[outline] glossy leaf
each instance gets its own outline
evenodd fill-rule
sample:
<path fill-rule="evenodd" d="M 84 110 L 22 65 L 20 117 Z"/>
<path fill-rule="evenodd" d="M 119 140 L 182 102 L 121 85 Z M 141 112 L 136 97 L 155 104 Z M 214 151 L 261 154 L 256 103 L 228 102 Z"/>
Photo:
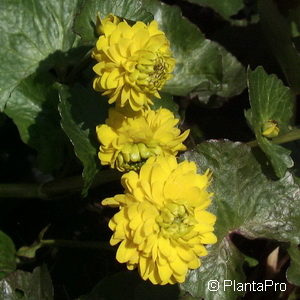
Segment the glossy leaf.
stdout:
<path fill-rule="evenodd" d="M 274 75 L 269 75 L 264 71 L 262 67 L 258 67 L 255 71 L 248 70 L 248 84 L 251 109 L 245 113 L 247 119 L 251 127 L 255 134 L 258 144 L 265 153 L 271 162 L 277 176 L 280 177 L 284 176 L 287 169 L 293 167 L 293 162 L 289 155 L 290 155 L 290 151 L 283 147 L 271 143 L 268 138 L 262 135 L 262 128 L 264 124 L 270 120 L 275 121 L 278 125 L 281 135 L 289 131 L 288 127 L 290 126 L 294 108 L 294 98 L 288 87 L 284 86 L 282 82 Z"/>
<path fill-rule="evenodd" d="M 77 9 L 78 0 L 68 0 L 64 1 L 56 0 L 51 1 L 43 0 L 34 0 L 30 1 L 22 0 L 4 0 L 0 2 L 0 29 L 1 33 L 0 38 L 0 63 L 1 67 L 0 76 L 0 112 L 4 109 L 6 103 L 14 89 L 26 78 L 38 70 L 47 70 L 55 65 L 61 53 L 69 50 L 74 44 L 76 40 L 76 36 L 71 29 L 73 25 L 73 19 Z"/>
<path fill-rule="evenodd" d="M 16 265 L 15 248 L 13 241 L 4 232 L 0 231 L 0 279 L 1 279 L 11 272 L 12 272 L 16 269 Z"/>
<path fill-rule="evenodd" d="M 230 233 L 235 232 L 249 238 L 265 238 L 274 239 L 279 241 L 299 243 L 300 238 L 298 233 L 300 229 L 300 188 L 294 181 L 292 175 L 288 174 L 279 181 L 268 180 L 262 172 L 261 167 L 252 153 L 250 148 L 243 144 L 226 141 L 213 141 L 200 144 L 195 150 L 189 151 L 182 155 L 182 159 L 195 161 L 201 173 L 209 168 L 213 174 L 213 178 L 210 190 L 214 193 L 213 202 L 211 210 L 217 217 L 215 231 L 219 242 L 209 248 L 209 256 L 202 258 L 202 265 L 199 269 L 190 271 L 186 281 L 181 287 L 195 297 L 202 297 L 208 300 L 214 299 L 215 295 L 207 289 L 209 280 L 217 280 L 222 284 L 224 280 L 235 280 L 243 282 L 244 275 L 241 268 L 244 258 L 230 241 Z M 220 289 L 218 293 L 218 299 L 234 299 L 240 294 L 232 289 Z"/>
<path fill-rule="evenodd" d="M 92 183 L 100 165 L 100 162 L 97 156 L 99 146 L 96 137 L 96 126 L 99 124 L 104 123 L 108 109 L 107 101 L 98 94 L 78 84 L 71 88 L 64 86 L 60 87 L 60 99 L 59 110 L 61 117 L 61 124 L 63 129 L 69 138 L 74 147 L 75 153 L 83 165 L 83 172 L 82 174 L 84 181 L 83 193 L 85 196 Z"/>
<path fill-rule="evenodd" d="M 38 164 L 41 169 L 47 172 L 57 169 L 61 165 L 63 158 L 65 136 L 60 126 L 60 118 L 57 107 L 58 103 L 58 91 L 53 87 L 54 82 L 53 78 L 46 73 L 36 73 L 22 81 L 12 94 L 5 108 L 5 112 L 17 125 L 22 141 L 36 149 L 38 153 Z"/>
<path fill-rule="evenodd" d="M 198 299 L 199 296 L 204 298 L 208 300 L 213 299 L 226 299 L 231 300 L 243 295 L 243 292 L 235 290 L 230 284 L 229 280 L 235 280 L 238 282 L 244 282 L 246 277 L 243 272 L 243 268 L 244 257 L 228 238 L 224 238 L 218 245 L 218 247 L 210 247 L 210 252 L 209 256 L 202 258 L 202 266 L 197 270 L 190 271 L 184 284 L 182 284 L 183 289 L 187 291 Z M 223 281 L 228 279 L 227 283 Z"/>
<path fill-rule="evenodd" d="M 54 300 L 54 293 L 51 278 L 46 266 L 44 264 L 43 266 L 35 268 L 32 273 L 19 270 L 11 274 L 6 278 L 0 281 L 1 299 L 14 300 Z"/>
<path fill-rule="evenodd" d="M 83 42 L 90 45 L 94 45 L 97 38 L 96 27 L 96 20 L 98 15 L 101 19 L 105 17 L 110 13 L 123 18 L 133 21 L 137 21 L 150 22 L 153 18 L 153 16 L 143 8 L 141 1 L 131 0 L 126 1 L 120 0 L 102 0 L 98 1 L 94 0 L 92 1 L 86 1 L 82 7 L 79 14 L 76 18 L 74 29 L 82 38 Z"/>
<path fill-rule="evenodd" d="M 142 8 L 152 14 L 170 41 L 171 48 L 176 61 L 176 66 L 173 78 L 165 84 L 164 91 L 173 95 L 186 95 L 190 93 L 193 96 L 198 96 L 200 101 L 207 103 L 211 95 L 215 95 L 226 98 L 241 93 L 245 86 L 245 72 L 243 66 L 228 52 L 218 44 L 209 40 L 205 39 L 205 37 L 196 26 L 190 23 L 187 19 L 183 18 L 178 7 L 166 5 L 156 0 L 143 0 L 134 2 L 140 3 Z M 76 31 L 82 36 L 84 40 L 92 41 L 92 37 L 95 37 L 94 30 L 97 11 L 99 11 L 101 18 L 109 13 L 114 12 L 121 17 L 127 18 L 132 14 L 136 13 L 136 19 L 145 20 L 144 16 L 139 8 L 134 10 L 131 1 L 117 1 L 118 5 L 113 8 L 110 0 L 103 0 L 99 1 L 93 0 L 86 3 L 76 21 Z"/>
<path fill-rule="evenodd" d="M 199 100 L 206 103 L 211 95 L 216 95 L 222 97 L 230 97 L 238 94 L 245 88 L 245 74 L 244 69 L 240 63 L 228 52 L 218 44 L 207 39 L 197 27 L 181 16 L 181 11 L 175 6 L 168 6 L 154 0 L 150 1 L 144 0 L 144 7 L 154 15 L 154 19 L 158 21 L 161 29 L 163 30 L 170 41 L 172 51 L 176 61 L 176 65 L 173 78 L 165 85 L 164 91 L 176 95 L 185 95 L 190 93 L 194 96 L 198 96 Z"/>
<path fill-rule="evenodd" d="M 288 250 L 288 252 L 290 256 L 290 265 L 288 269 L 287 270 L 286 277 L 287 275 L 287 280 L 291 283 L 295 285 L 300 286 L 300 252 L 298 247 L 297 246 L 297 245 L 292 244 Z"/>

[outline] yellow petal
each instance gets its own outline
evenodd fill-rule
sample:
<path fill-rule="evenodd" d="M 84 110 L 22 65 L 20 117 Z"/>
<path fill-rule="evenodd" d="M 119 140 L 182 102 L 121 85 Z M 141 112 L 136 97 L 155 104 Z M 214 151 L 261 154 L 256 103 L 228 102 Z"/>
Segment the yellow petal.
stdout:
<path fill-rule="evenodd" d="M 201 263 L 200 259 L 197 257 L 194 258 L 194 259 L 188 262 L 188 268 L 191 269 L 196 269 L 200 267 Z"/>
<path fill-rule="evenodd" d="M 214 224 L 216 220 L 216 216 L 211 213 L 207 211 L 202 210 L 198 208 L 196 208 L 194 212 L 196 220 L 201 223 L 204 223 L 212 225 Z"/>
<path fill-rule="evenodd" d="M 143 105 L 144 103 L 144 94 L 137 92 L 133 89 L 130 89 L 130 94 L 132 98 L 133 101 L 138 105 Z"/>
<path fill-rule="evenodd" d="M 120 91 L 121 93 L 122 86 L 118 86 L 116 90 L 113 91 L 115 92 L 113 92 L 111 97 L 109 99 L 108 103 L 111 104 L 115 102 L 119 97 Z"/>
<path fill-rule="evenodd" d="M 138 255 L 134 244 L 129 242 L 130 241 L 122 241 L 118 248 L 116 255 L 116 259 L 121 263 L 124 263 L 128 261 L 133 256 L 134 256 Z"/>
<path fill-rule="evenodd" d="M 186 273 L 184 274 L 174 274 L 174 276 L 177 282 L 179 283 L 183 283 L 184 282 L 186 277 Z"/>
<path fill-rule="evenodd" d="M 118 24 L 118 28 L 122 34 L 122 37 L 128 39 L 132 39 L 133 34 L 134 34 L 130 26 L 125 22 L 122 22 Z"/>
<path fill-rule="evenodd" d="M 217 242 L 217 238 L 212 232 L 209 232 L 201 234 L 200 239 L 201 239 L 201 243 L 206 244 L 213 244 Z"/>
<path fill-rule="evenodd" d="M 103 147 L 100 147 L 100 152 L 99 150 L 98 156 L 101 162 L 101 165 L 107 165 L 111 164 L 113 168 L 114 162 L 114 158 L 113 160 L 114 153 L 113 151 L 105 150 L 103 150 Z"/>
<path fill-rule="evenodd" d="M 171 250 L 172 250 L 170 246 L 170 242 L 169 239 L 162 237 L 160 237 L 158 241 L 159 252 L 160 251 L 165 257 L 169 257 L 167 256 L 169 255 Z"/>
<path fill-rule="evenodd" d="M 112 206 L 119 206 L 120 203 L 117 201 L 116 201 L 115 197 L 110 197 L 112 198 L 107 198 L 102 201 L 101 204 L 105 206 L 105 205 Z"/>
<path fill-rule="evenodd" d="M 174 261 L 169 264 L 174 272 L 175 277 L 177 275 L 181 275 L 185 276 L 187 272 L 188 268 L 187 269 L 187 264 L 181 260 L 179 259 L 178 259 Z"/>
<path fill-rule="evenodd" d="M 160 266 L 158 268 L 158 272 L 161 280 L 164 281 L 168 281 L 168 280 L 171 276 L 173 272 L 172 271 L 169 265 L 168 264 L 164 264 L 166 265 Z"/>
<path fill-rule="evenodd" d="M 122 88 L 121 97 L 121 105 L 124 105 L 128 100 L 130 96 L 130 88 L 126 85 Z"/>
<path fill-rule="evenodd" d="M 111 71 L 107 79 L 106 84 L 107 88 L 110 89 L 116 88 L 118 85 L 118 79 L 120 75 L 120 73 L 118 69 L 116 67 L 115 69 L 113 69 L 112 73 Z"/>
<path fill-rule="evenodd" d="M 193 249 L 197 256 L 206 256 L 208 254 L 207 250 L 203 245 L 199 244 L 197 246 L 196 244 L 193 248 Z"/>
<path fill-rule="evenodd" d="M 117 134 L 113 131 L 111 127 L 110 127 L 105 124 L 103 124 L 96 127 L 97 136 L 101 144 L 102 143 L 104 145 L 111 144 L 113 140 L 117 137 Z"/>
<path fill-rule="evenodd" d="M 110 73 L 108 72 L 104 72 L 104 73 L 101 78 L 100 81 L 101 86 L 103 89 L 107 89 L 107 83 L 106 85 L 107 79 Z"/>
<path fill-rule="evenodd" d="M 176 249 L 177 252 L 181 259 L 182 259 L 187 262 L 188 262 L 192 261 L 195 257 L 195 256 L 192 250 L 188 247 L 181 246 L 177 246 Z"/>

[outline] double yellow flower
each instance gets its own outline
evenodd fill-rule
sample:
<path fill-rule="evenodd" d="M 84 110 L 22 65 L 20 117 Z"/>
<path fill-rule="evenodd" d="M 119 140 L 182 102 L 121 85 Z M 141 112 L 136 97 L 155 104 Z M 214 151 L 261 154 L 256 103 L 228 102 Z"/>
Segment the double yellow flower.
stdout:
<path fill-rule="evenodd" d="M 175 60 L 171 57 L 171 53 L 168 40 L 163 32 L 159 30 L 157 22 L 153 20 L 148 26 L 142 22 L 137 22 L 131 27 L 126 21 L 122 21 L 117 17 L 110 15 L 99 22 L 98 31 L 101 34 L 92 53 L 92 57 L 99 62 L 93 67 L 94 71 L 97 75 L 93 83 L 94 89 L 109 97 L 109 103 L 116 102 L 118 106 L 123 107 L 128 103 L 133 111 L 137 111 L 141 110 L 153 103 L 151 99 L 152 96 L 160 98 L 159 91 L 170 77 L 175 65 Z"/>
<path fill-rule="evenodd" d="M 181 134 L 179 129 L 176 126 L 180 120 L 174 118 L 173 112 L 163 108 L 161 108 L 156 111 L 150 109 L 140 112 L 140 114 L 134 117 L 129 117 L 125 114 L 115 109 L 110 109 L 109 113 L 109 117 L 106 121 L 106 124 L 99 125 L 96 129 L 98 138 L 101 144 L 99 154 L 99 158 L 103 165 L 109 165 L 113 168 L 117 168 L 119 171 L 136 170 L 151 156 L 164 155 L 177 155 L 178 151 L 186 150 L 186 146 L 182 144 L 189 134 L 189 129 Z"/>
<path fill-rule="evenodd" d="M 121 182 L 125 190 L 124 194 L 120 194 L 102 201 L 103 205 L 119 207 L 119 210 L 109 222 L 109 226 L 114 233 L 110 241 L 111 245 L 120 244 L 115 258 L 121 263 L 126 263 L 129 271 L 137 267 L 141 276 L 145 280 L 149 279 L 153 284 L 162 284 L 183 282 L 189 269 L 197 269 L 201 263 L 199 257 L 207 255 L 207 251 L 204 245 L 215 243 L 217 239 L 213 233 L 216 217 L 205 210 L 211 203 L 212 194 L 207 191 L 212 173 L 206 171 L 203 175 L 197 174 L 196 163 L 185 161 L 178 163 L 176 157 L 178 151 L 183 151 L 187 149 L 183 142 L 189 134 L 189 129 L 182 133 L 176 126 L 179 121 L 170 110 L 162 108 L 155 111 L 150 109 L 153 98 L 160 98 L 159 91 L 170 77 L 175 65 L 167 38 L 163 32 L 159 30 L 157 22 L 153 21 L 147 25 L 142 22 L 137 22 L 132 26 L 112 14 L 103 19 L 98 21 L 97 30 L 100 35 L 91 56 L 99 62 L 93 67 L 96 74 L 93 85 L 94 89 L 109 97 L 109 103 L 116 103 L 115 107 L 110 109 L 108 118 L 105 123 L 98 125 L 96 129 L 100 145 L 99 158 L 102 165 L 108 165 L 121 171 L 130 171 L 122 176 Z"/>

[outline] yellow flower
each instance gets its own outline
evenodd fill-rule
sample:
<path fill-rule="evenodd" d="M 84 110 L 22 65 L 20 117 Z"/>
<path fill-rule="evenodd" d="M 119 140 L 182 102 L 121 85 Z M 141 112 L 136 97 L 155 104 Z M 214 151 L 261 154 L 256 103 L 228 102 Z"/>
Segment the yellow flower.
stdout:
<path fill-rule="evenodd" d="M 269 138 L 273 138 L 277 136 L 278 136 L 280 130 L 277 122 L 273 120 L 270 120 L 263 124 L 262 129 L 262 135 Z"/>
<path fill-rule="evenodd" d="M 171 78 L 171 74 L 174 68 L 175 61 L 172 57 L 168 41 L 164 33 L 158 29 L 158 25 L 156 21 L 152 21 L 149 26 L 139 21 L 132 26 L 116 17 L 111 14 L 98 22 L 97 31 L 101 34 L 92 53 L 92 57 L 98 61 L 93 70 L 97 75 L 93 82 L 93 86 L 95 90 L 103 92 L 102 95 L 108 95 L 110 104 L 116 102 L 122 107 L 128 102 L 133 110 L 137 111 L 149 106 L 149 104 L 153 104 L 151 98 L 154 97 L 160 98 L 159 92 L 167 80 Z"/>
<path fill-rule="evenodd" d="M 125 194 L 120 194 L 102 201 L 102 205 L 116 206 L 120 209 L 109 222 L 110 229 L 114 232 L 110 241 L 111 246 L 120 243 L 115 258 L 121 263 L 126 263 L 129 271 L 137 267 L 141 276 L 144 280 L 148 279 L 154 284 L 180 283 L 184 282 L 188 269 L 197 269 L 201 264 L 199 257 L 207 255 L 207 251 L 204 245 L 216 243 L 217 239 L 213 233 L 216 217 L 205 209 L 210 205 L 212 194 L 207 191 L 210 181 L 210 174 L 207 170 L 203 175 L 197 174 L 195 162 L 184 161 L 178 164 L 174 156 L 159 157 L 150 157 L 147 162 L 142 166 L 139 174 L 134 171 L 124 174 L 121 181 L 125 190 Z"/>
<path fill-rule="evenodd" d="M 109 117 L 106 121 L 106 124 L 98 125 L 96 129 L 98 138 L 101 144 L 99 153 L 98 155 L 102 165 L 109 165 L 113 168 L 117 168 L 119 171 L 136 170 L 151 156 L 162 155 L 177 155 L 178 151 L 186 150 L 186 146 L 182 144 L 189 134 L 189 129 L 181 134 L 179 129 L 176 126 L 179 120 L 175 118 L 172 112 L 167 109 L 161 108 L 157 111 L 151 110 L 141 111 L 133 116 L 129 117 L 118 110 L 113 108 L 109 110 Z"/>
<path fill-rule="evenodd" d="M 98 16 L 97 17 L 96 29 L 99 36 L 100 35 L 102 34 L 109 35 L 115 30 L 117 26 L 116 25 L 120 23 L 120 19 L 112 14 L 109 14 L 106 18 L 102 19 Z"/>

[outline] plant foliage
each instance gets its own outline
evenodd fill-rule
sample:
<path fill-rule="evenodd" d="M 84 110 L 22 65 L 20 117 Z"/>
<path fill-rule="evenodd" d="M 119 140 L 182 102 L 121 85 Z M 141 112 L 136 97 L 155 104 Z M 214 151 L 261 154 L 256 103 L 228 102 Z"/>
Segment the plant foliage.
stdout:
<path fill-rule="evenodd" d="M 289 300 L 300 292 L 300 216 L 299 141 L 300 137 L 298 104 L 300 87 L 300 5 L 297 1 L 227 0 L 222 1 L 192 0 L 183 1 L 155 0 L 0 0 L 0 138 L 0 299 L 44 300 L 67 299 L 81 300 L 158 299 L 171 300 L 219 299 L 230 300 L 254 297 L 250 290 L 224 289 L 224 280 L 241 283 L 258 282 L 269 279 L 289 285 L 290 289 L 284 295 Z M 216 244 L 207 246 L 208 255 L 202 258 L 200 268 L 189 271 L 184 283 L 172 285 L 155 286 L 143 281 L 135 271 L 129 272 L 115 263 L 115 249 L 108 245 L 110 232 L 106 225 L 114 212 L 99 205 L 101 200 L 123 192 L 119 173 L 101 164 L 98 155 L 100 144 L 96 134 L 96 126 L 106 122 L 110 106 L 105 95 L 93 90 L 93 67 L 96 63 L 90 55 L 98 39 L 97 26 L 110 13 L 132 25 L 139 21 L 149 24 L 154 19 L 170 43 L 171 51 L 176 63 L 172 77 L 160 91 L 161 99 L 155 99 L 152 109 L 167 108 L 180 120 L 178 127 L 183 131 L 190 128 L 191 132 L 185 143 L 187 150 L 177 159 L 194 161 L 200 174 L 210 169 L 212 176 L 210 188 L 213 200 L 209 210 L 216 216 L 215 233 L 218 240 Z M 281 291 L 265 291 L 256 298 L 282 299 Z M 211 292 L 208 285 L 211 280 L 220 282 L 220 289 Z M 265 134 L 265 125 L 273 124 L 276 131 L 274 135 Z M 276 245 L 281 249 L 272 265 L 270 258 Z"/>

